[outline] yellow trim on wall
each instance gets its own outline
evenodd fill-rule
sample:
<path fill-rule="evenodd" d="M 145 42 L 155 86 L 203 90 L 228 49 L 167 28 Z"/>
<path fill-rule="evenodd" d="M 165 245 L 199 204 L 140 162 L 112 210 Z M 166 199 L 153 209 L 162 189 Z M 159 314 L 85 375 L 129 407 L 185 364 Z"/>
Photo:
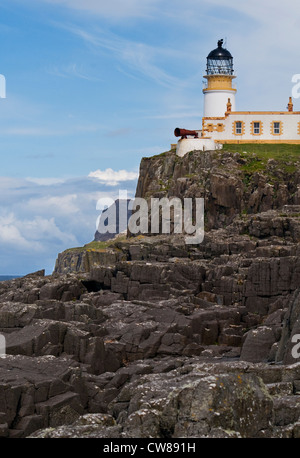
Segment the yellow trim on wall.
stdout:
<path fill-rule="evenodd" d="M 298 122 L 298 127 L 297 132 L 299 136 L 300 134 L 300 122 Z"/>
<path fill-rule="evenodd" d="M 236 93 L 237 91 L 237 89 L 233 88 L 228 89 L 230 88 L 223 87 L 217 88 L 212 87 L 208 88 L 205 88 L 201 91 L 204 93 L 212 91 L 218 92 L 219 91 L 221 92 L 225 90 L 225 91 L 229 92 L 230 91 L 232 93 Z"/>
<path fill-rule="evenodd" d="M 215 140 L 215 143 L 222 144 L 244 144 L 251 143 L 264 144 L 262 143 L 269 144 L 300 144 L 300 140 L 281 140 L 277 139 L 271 140 L 255 140 L 251 139 L 235 140 L 223 140 L 219 139 L 221 140 Z"/>
<path fill-rule="evenodd" d="M 212 123 L 208 123 L 208 125 L 207 123 L 205 127 L 204 127 L 207 132 L 213 132 L 214 128 L 213 130 L 213 125 Z"/>
<path fill-rule="evenodd" d="M 209 123 L 205 124 L 205 122 L 203 122 L 202 127 L 203 130 L 207 132 L 224 132 L 225 128 L 225 125 L 222 123 L 212 124 L 214 123 Z"/>
<path fill-rule="evenodd" d="M 204 92 L 208 90 L 230 90 L 236 92 L 236 89 L 232 88 L 232 79 L 236 77 L 233 75 L 221 75 L 215 74 L 217 75 L 206 75 L 203 77 L 207 79 L 207 87 L 203 89 L 203 93 Z"/>
<path fill-rule="evenodd" d="M 296 111 L 291 112 L 285 111 L 232 111 L 231 110 L 230 115 L 273 115 L 286 115 L 291 116 L 296 115 L 300 115 L 300 111 L 296 112 Z"/>
<path fill-rule="evenodd" d="M 226 119 L 225 115 L 224 117 L 203 117 L 202 119 L 203 121 L 208 120 L 224 120 Z"/>
<path fill-rule="evenodd" d="M 258 120 L 254 120 L 250 123 L 250 127 L 251 135 L 255 136 L 259 136 L 263 134 L 263 125 L 262 121 Z M 259 133 L 255 133 L 254 130 L 254 125 L 255 123 L 259 123 Z"/>
<path fill-rule="evenodd" d="M 232 123 L 232 131 L 233 135 L 237 136 L 241 136 L 245 134 L 245 123 L 243 121 L 237 120 Z M 241 123 L 241 133 L 236 133 L 236 125 L 238 122 Z"/>
<path fill-rule="evenodd" d="M 271 135 L 275 136 L 279 136 L 282 135 L 283 131 L 283 123 L 281 121 L 275 120 L 270 123 L 270 131 Z M 274 130 L 274 123 L 279 123 L 279 133 L 275 133 Z"/>
<path fill-rule="evenodd" d="M 218 123 L 216 127 L 216 131 L 219 132 L 223 132 L 225 129 L 225 125 L 222 123 Z"/>
<path fill-rule="evenodd" d="M 205 121 L 203 117 L 202 118 L 202 124 L 201 137 L 204 138 L 205 138 L 206 132 L 204 131 Z"/>

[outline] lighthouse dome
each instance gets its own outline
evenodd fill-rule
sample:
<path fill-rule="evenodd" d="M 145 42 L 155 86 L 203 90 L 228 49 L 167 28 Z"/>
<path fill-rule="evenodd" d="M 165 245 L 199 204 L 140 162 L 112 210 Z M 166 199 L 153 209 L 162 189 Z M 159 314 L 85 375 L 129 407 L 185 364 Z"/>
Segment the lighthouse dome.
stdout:
<path fill-rule="evenodd" d="M 233 58 L 231 54 L 227 49 L 223 48 L 223 39 L 218 41 L 218 47 L 210 52 L 207 57 L 207 71 L 206 69 L 208 75 L 220 74 L 233 75 Z"/>

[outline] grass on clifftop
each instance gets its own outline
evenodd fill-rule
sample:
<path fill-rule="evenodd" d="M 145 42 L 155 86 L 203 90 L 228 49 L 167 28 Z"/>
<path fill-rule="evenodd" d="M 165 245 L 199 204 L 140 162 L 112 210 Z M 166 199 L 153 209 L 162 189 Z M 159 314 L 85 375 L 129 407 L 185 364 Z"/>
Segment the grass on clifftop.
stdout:
<path fill-rule="evenodd" d="M 246 161 L 241 167 L 244 172 L 252 174 L 253 173 L 265 170 L 269 159 L 273 159 L 277 161 L 278 165 L 284 172 L 291 173 L 295 172 L 299 168 L 300 162 L 300 144 L 283 144 L 285 143 L 275 144 L 249 143 L 242 144 L 224 144 L 221 152 L 230 152 L 234 153 L 236 152 L 240 153 L 242 158 Z M 154 158 L 163 158 L 168 152 L 164 152 L 147 158 L 145 158 L 150 160 Z"/>
<path fill-rule="evenodd" d="M 292 173 L 296 171 L 299 166 L 300 158 L 300 145 L 290 144 L 254 144 L 251 143 L 247 144 L 225 144 L 222 151 L 235 152 L 240 153 L 242 158 L 247 161 L 240 167 L 246 172 L 253 173 L 261 171 L 266 169 L 267 164 L 270 159 L 274 159 L 282 170 L 288 173 Z"/>
<path fill-rule="evenodd" d="M 126 235 L 122 234 L 119 234 L 119 235 L 112 239 L 110 239 L 106 241 L 93 241 L 81 247 L 75 247 L 68 249 L 64 251 L 65 253 L 74 251 L 78 252 L 91 250 L 94 251 L 104 251 L 111 246 L 113 246 L 115 242 L 119 241 L 123 241 L 126 240 Z"/>
<path fill-rule="evenodd" d="M 67 249 L 64 251 L 65 253 L 72 252 L 78 252 L 90 250 L 100 251 L 105 250 L 109 247 L 109 242 L 111 242 L 111 240 L 104 242 L 96 242 L 94 241 L 87 244 L 83 246 L 78 247 L 74 247 Z"/>

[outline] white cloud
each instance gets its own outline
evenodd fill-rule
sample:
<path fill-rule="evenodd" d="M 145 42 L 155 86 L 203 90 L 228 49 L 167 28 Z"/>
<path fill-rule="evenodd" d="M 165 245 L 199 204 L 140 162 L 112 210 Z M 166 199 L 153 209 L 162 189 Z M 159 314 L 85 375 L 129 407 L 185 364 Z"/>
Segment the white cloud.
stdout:
<path fill-rule="evenodd" d="M 130 40 L 110 32 L 99 30 L 87 31 L 81 27 L 62 24 L 55 25 L 65 29 L 77 36 L 96 49 L 109 51 L 114 57 L 117 62 L 126 67 L 135 74 L 129 76 L 143 75 L 143 77 L 151 78 L 159 84 L 168 87 L 177 86 L 182 84 L 180 80 L 176 77 L 162 68 L 162 65 L 158 65 L 157 61 L 162 61 L 164 65 L 167 58 L 180 58 L 184 57 L 186 53 L 169 46 L 165 47 L 161 44 L 157 46 L 150 45 L 142 42 Z M 121 69 L 118 64 L 116 69 Z"/>
<path fill-rule="evenodd" d="M 117 188 L 107 188 L 107 180 L 92 179 L 87 177 L 57 178 L 40 178 L 36 177 L 27 179 L 19 178 L 1 177 L 0 182 L 0 274 L 25 274 L 45 267 L 47 274 L 52 272 L 58 254 L 66 249 L 83 245 L 93 240 L 96 229 L 96 222 L 100 212 L 96 205 L 99 199 L 108 198 L 115 200 L 119 197 Z M 127 180 L 138 175 L 133 172 L 122 171 L 114 172 L 110 176 L 105 177 L 113 181 L 125 179 Z M 135 192 L 135 180 L 125 182 L 129 197 L 133 197 Z"/>
<path fill-rule="evenodd" d="M 130 17 L 143 17 L 148 16 L 154 13 L 156 5 L 158 5 L 162 0 L 112 0 L 109 1 L 105 0 L 43 0 L 48 3 L 57 4 L 61 6 L 65 6 L 69 8 L 111 18 L 115 20 Z"/>
<path fill-rule="evenodd" d="M 251 77 L 255 77 L 257 72 L 259 77 L 261 76 L 260 70 L 269 67 L 271 69 L 275 66 L 279 68 L 288 62 L 296 64 L 295 60 L 295 56 L 298 52 L 298 45 L 300 10 L 298 4 L 293 0 L 287 0 L 283 2 L 280 0 L 272 0 L 272 2 L 257 0 L 251 0 L 251 2 L 236 0 L 228 0 L 225 5 L 223 0 L 209 0 L 209 5 L 219 7 L 228 8 L 228 11 L 232 11 L 232 24 L 234 20 L 234 14 L 238 13 L 242 19 L 241 23 L 247 26 L 247 19 L 250 26 L 244 28 L 243 34 L 239 26 L 234 25 L 229 32 L 230 40 L 230 44 L 236 48 L 240 53 L 241 62 L 252 65 Z"/>
<path fill-rule="evenodd" d="M 124 170 L 115 171 L 111 168 L 107 168 L 107 169 L 102 171 L 99 169 L 95 171 L 91 172 L 87 175 L 91 178 L 96 178 L 100 183 L 109 185 L 114 186 L 118 185 L 121 182 L 136 180 L 138 177 L 138 173 L 136 172 L 131 172 Z"/>
<path fill-rule="evenodd" d="M 86 71 L 75 63 L 70 63 L 72 64 L 65 65 L 61 67 L 55 66 L 50 67 L 52 68 L 48 68 L 48 73 L 59 77 L 65 78 L 69 78 L 73 77 L 86 80 L 89 81 L 102 81 L 97 77 L 89 75 Z"/>
<path fill-rule="evenodd" d="M 68 231 L 63 231 L 58 227 L 54 217 L 45 218 L 37 216 L 32 220 L 24 220 L 20 222 L 23 234 L 29 241 L 36 241 L 45 243 L 45 241 L 53 242 L 54 241 L 61 243 L 76 243 L 76 238 L 73 234 Z"/>
<path fill-rule="evenodd" d="M 16 251 L 16 249 L 29 250 L 35 250 L 40 247 L 39 244 L 33 243 L 28 241 L 22 234 L 18 226 L 22 226 L 21 222 L 19 225 L 13 213 L 6 216 L 0 216 L 0 247 L 3 243 L 7 247 L 13 247 Z"/>
<path fill-rule="evenodd" d="M 26 180 L 33 183 L 37 184 L 41 186 L 47 186 L 64 183 L 65 180 L 61 178 L 49 177 L 37 178 L 39 177 L 27 177 Z"/>
<path fill-rule="evenodd" d="M 8 190 L 15 189 L 23 188 L 27 183 L 25 179 L 21 178 L 16 178 L 10 177 L 0 176 L 0 189 Z"/>
<path fill-rule="evenodd" d="M 69 194 L 65 195 L 54 196 L 48 195 L 41 197 L 37 197 L 29 199 L 26 205 L 27 210 L 33 211 L 39 214 L 53 214 L 57 215 L 59 214 L 65 216 L 71 214 L 78 213 L 80 210 L 77 205 L 77 194 Z"/>
<path fill-rule="evenodd" d="M 21 219 L 13 213 L 11 213 L 0 216 L 0 246 L 5 244 L 5 247 L 15 251 L 21 250 L 21 253 L 25 251 L 29 253 L 37 252 L 41 253 L 47 251 L 47 243 L 74 243 L 77 239 L 71 234 L 60 230 L 56 224 L 54 218 L 47 219 L 37 216 L 32 219 Z"/>

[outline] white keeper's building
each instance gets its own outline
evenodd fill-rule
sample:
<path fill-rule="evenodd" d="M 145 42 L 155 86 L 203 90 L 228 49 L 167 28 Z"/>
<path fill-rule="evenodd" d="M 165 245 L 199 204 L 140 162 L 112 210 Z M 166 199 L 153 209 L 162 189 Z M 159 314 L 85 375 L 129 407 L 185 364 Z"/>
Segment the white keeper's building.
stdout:
<path fill-rule="evenodd" d="M 201 130 L 197 130 L 198 138 L 189 135 L 178 140 L 176 151 L 178 155 L 182 156 L 189 151 L 197 150 L 220 149 L 223 144 L 242 143 L 285 143 L 300 144 L 300 112 L 293 111 L 292 97 L 290 97 L 285 111 L 236 111 L 235 102 L 236 90 L 233 86 L 233 81 L 235 77 L 233 69 L 233 58 L 230 52 L 223 47 L 223 40 L 218 40 L 218 47 L 210 52 L 207 57 L 207 65 L 205 78 L 206 82 L 203 92 L 204 96 L 204 106 Z"/>

